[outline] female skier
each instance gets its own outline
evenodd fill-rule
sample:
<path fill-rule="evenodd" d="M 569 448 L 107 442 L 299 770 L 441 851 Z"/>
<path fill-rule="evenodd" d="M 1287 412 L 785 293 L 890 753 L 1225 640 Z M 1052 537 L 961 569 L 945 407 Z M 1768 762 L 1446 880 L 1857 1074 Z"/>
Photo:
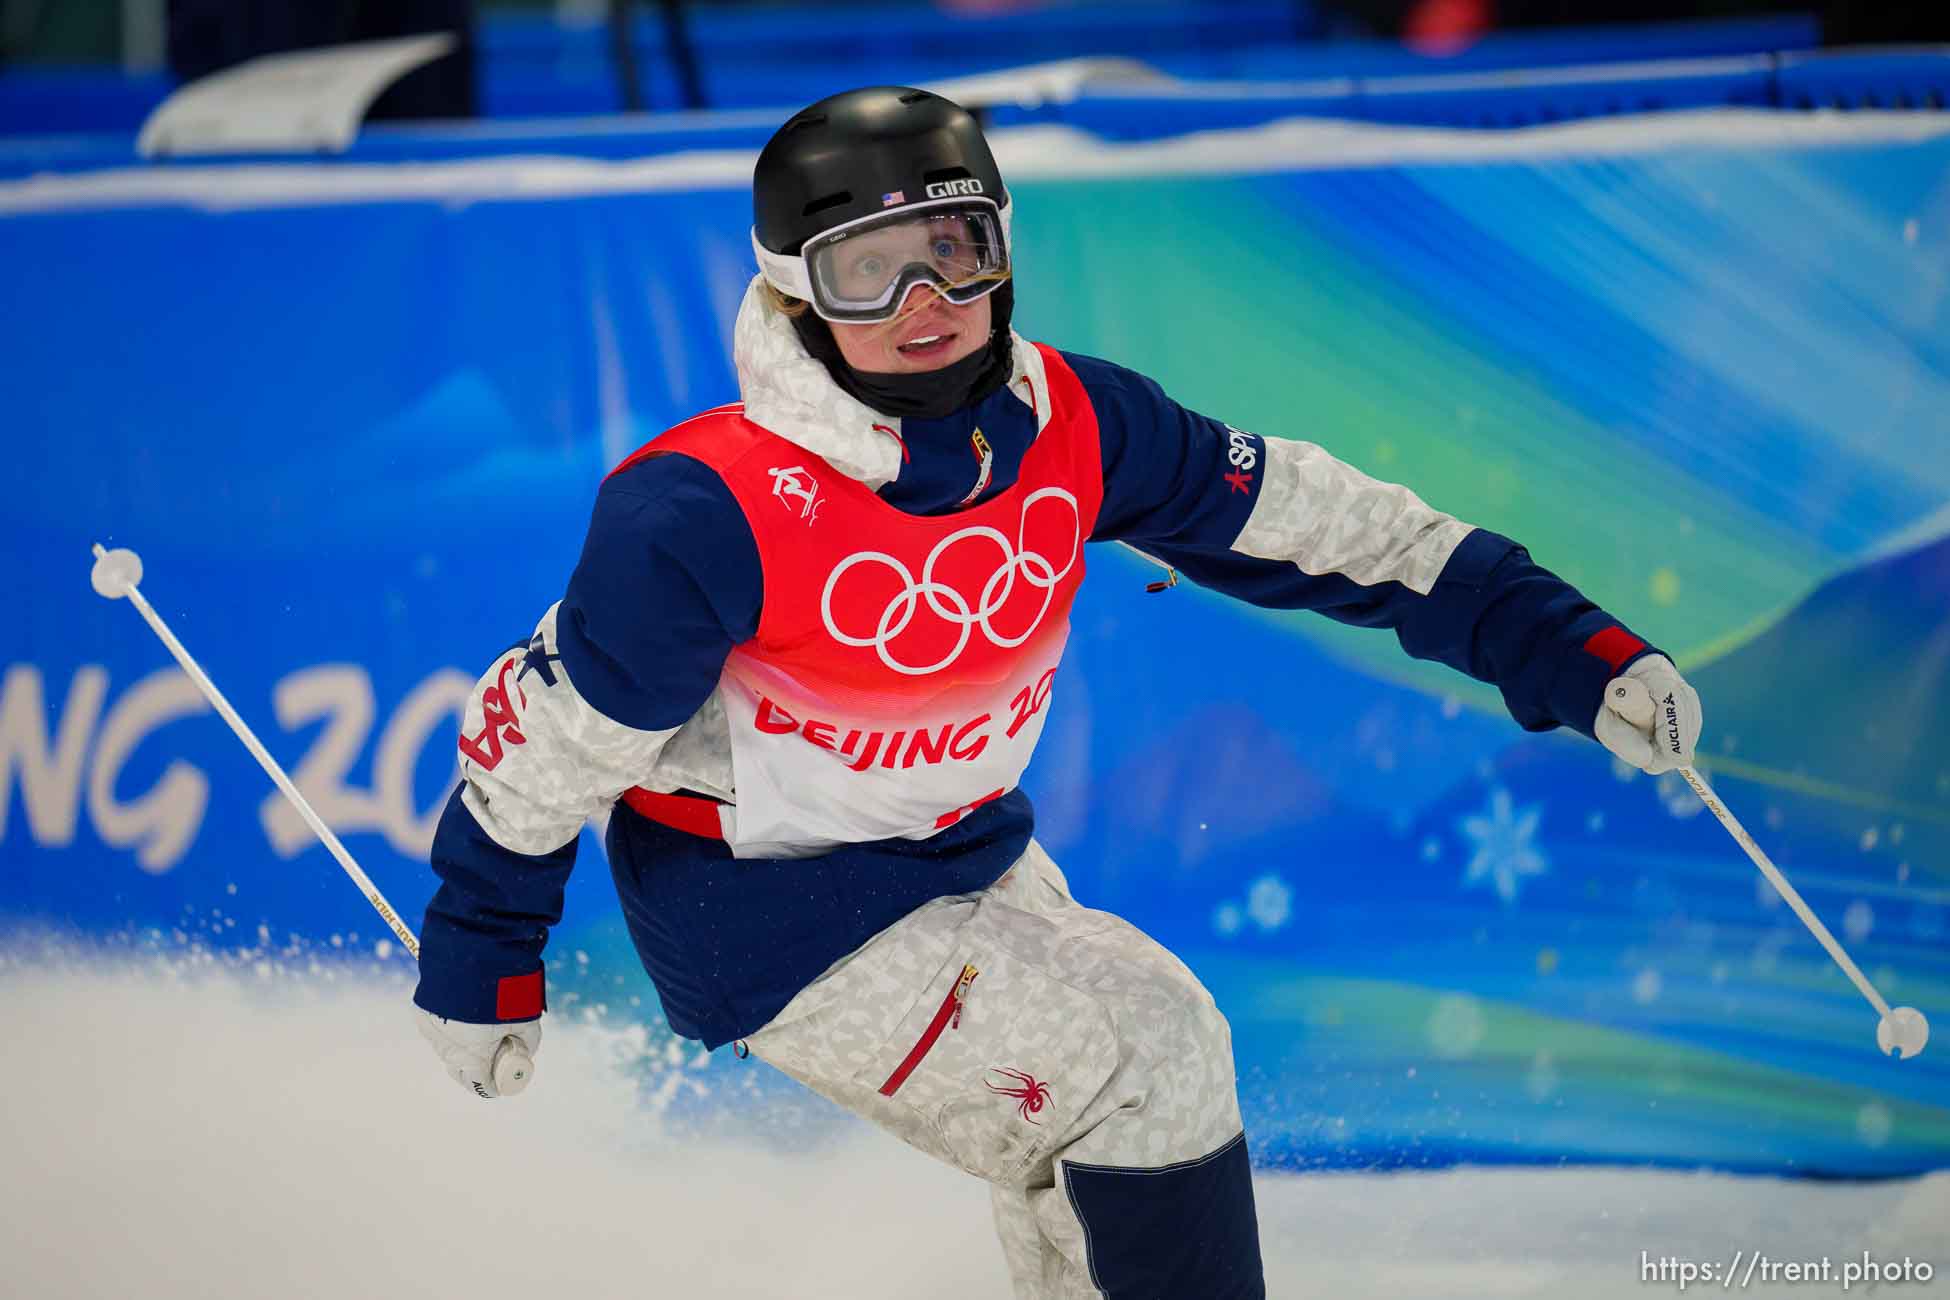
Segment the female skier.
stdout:
<path fill-rule="evenodd" d="M 422 1031 L 463 1087 L 494 1097 L 493 1054 L 509 1036 L 535 1050 L 545 1003 L 541 957 L 585 821 L 609 812 L 607 848 L 625 919 L 673 1031 L 714 1048 L 735 1040 L 816 1092 L 988 1183 L 1017 1297 L 1262 1297 L 1265 1291 L 1228 1027 L 1208 993 L 1180 961 L 1121 918 L 1081 906 L 1035 840 L 1030 802 L 1017 785 L 1046 720 L 1087 542 L 1126 541 L 1211 588 L 1257 603 L 1394 629 L 1405 649 L 1496 684 L 1525 729 L 1571 726 L 1647 772 L 1689 763 L 1701 723 L 1697 697 L 1666 659 L 1503 537 L 1458 521 L 1300 441 L 1262 438 L 1183 408 L 1131 370 L 1027 341 L 1011 330 L 1010 197 L 974 118 L 940 96 L 894 86 L 842 93 L 792 116 L 759 155 L 754 182 L 756 276 L 734 328 L 740 400 L 686 420 L 622 462 L 601 486 L 579 565 L 528 641 L 496 659 L 478 685 L 460 736 L 463 780 L 440 820 L 416 1001 Z M 1639 677 L 1662 705 L 1656 726 L 1639 731 L 1602 706 L 1609 679 Z"/>

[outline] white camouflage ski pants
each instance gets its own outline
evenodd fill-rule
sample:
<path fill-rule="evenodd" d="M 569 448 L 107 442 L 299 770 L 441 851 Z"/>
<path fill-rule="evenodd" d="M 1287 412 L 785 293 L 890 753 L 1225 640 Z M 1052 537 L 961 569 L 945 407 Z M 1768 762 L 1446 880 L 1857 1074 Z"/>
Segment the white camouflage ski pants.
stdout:
<path fill-rule="evenodd" d="M 983 893 L 935 899 L 888 928 L 803 990 L 747 1044 L 762 1060 L 925 1152 L 991 1183 L 995 1219 L 1018 1300 L 1108 1296 L 1115 1300 L 1242 1300 L 1265 1296 L 1228 1026 L 1211 997 L 1183 963 L 1122 918 L 1076 904 L 1059 869 L 1034 842 L 1008 873 Z"/>

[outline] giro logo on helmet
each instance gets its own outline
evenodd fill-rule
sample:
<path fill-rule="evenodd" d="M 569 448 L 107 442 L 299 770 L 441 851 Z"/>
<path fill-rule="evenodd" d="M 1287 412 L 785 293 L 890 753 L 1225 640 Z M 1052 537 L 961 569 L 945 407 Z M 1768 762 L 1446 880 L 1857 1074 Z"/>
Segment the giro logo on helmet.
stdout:
<path fill-rule="evenodd" d="M 937 541 L 927 556 L 918 579 L 898 557 L 875 551 L 858 552 L 837 563 L 821 591 L 820 610 L 826 630 L 843 645 L 874 649 L 884 666 L 902 675 L 923 676 L 947 669 L 961 657 L 976 627 L 993 646 L 1007 649 L 1022 645 L 1037 630 L 1054 599 L 1056 587 L 1075 565 L 1082 540 L 1077 498 L 1062 488 L 1046 487 L 1025 498 L 1014 543 L 994 527 L 974 526 L 961 529 Z M 856 568 L 871 565 L 890 569 L 900 585 L 878 612 L 854 624 L 869 629 L 863 636 L 842 629 L 834 614 L 835 594 L 843 580 Z M 1001 560 L 981 583 L 974 599 L 936 576 L 952 549 L 976 541 L 986 542 L 997 550 Z M 1043 501 L 1061 502 L 1068 510 L 1069 551 L 1059 561 L 1026 545 L 1023 538 L 1034 506 Z M 902 661 L 891 648 L 922 612 L 925 601 L 926 621 L 956 630 L 953 645 L 933 661 L 919 665 Z M 1015 592 L 1018 579 L 1043 594 L 1033 616 L 1014 634 L 995 623 Z M 860 611 L 861 595 L 841 600 L 850 616 Z"/>
<path fill-rule="evenodd" d="M 954 180 L 930 183 L 924 188 L 927 198 L 945 198 L 961 196 L 980 195 L 984 193 L 984 186 L 979 178 L 966 178 Z"/>

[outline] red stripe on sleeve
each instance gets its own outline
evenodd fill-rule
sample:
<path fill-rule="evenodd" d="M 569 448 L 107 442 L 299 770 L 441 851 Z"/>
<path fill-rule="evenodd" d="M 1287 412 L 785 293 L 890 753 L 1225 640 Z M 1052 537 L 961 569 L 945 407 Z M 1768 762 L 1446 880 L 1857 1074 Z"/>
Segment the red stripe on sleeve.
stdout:
<path fill-rule="evenodd" d="M 1645 642 L 1621 627 L 1614 625 L 1592 635 L 1582 647 L 1585 651 L 1606 662 L 1614 672 L 1619 671 L 1630 658 L 1645 648 Z"/>
<path fill-rule="evenodd" d="M 544 1010 L 544 975 L 540 969 L 527 975 L 504 977 L 498 982 L 496 1000 L 496 1019 L 502 1021 L 530 1020 L 538 1018 Z"/>

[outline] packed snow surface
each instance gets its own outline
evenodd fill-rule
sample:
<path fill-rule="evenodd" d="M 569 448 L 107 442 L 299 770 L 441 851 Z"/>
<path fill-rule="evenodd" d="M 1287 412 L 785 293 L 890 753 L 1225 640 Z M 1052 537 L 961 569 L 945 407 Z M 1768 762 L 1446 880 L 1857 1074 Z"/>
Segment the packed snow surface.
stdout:
<path fill-rule="evenodd" d="M 812 1140 L 777 1141 L 760 1089 L 747 1117 L 731 1102 L 708 1138 L 667 1122 L 672 1087 L 768 1067 L 693 1054 L 576 1016 L 551 1016 L 534 1086 L 523 1097 L 486 1104 L 451 1083 L 412 1028 L 405 983 L 348 968 L 302 971 L 142 960 L 51 965 L 14 956 L 0 962 L 6 1017 L 7 1120 L 0 1143 L 0 1292 L 23 1300 L 434 1295 L 480 1300 L 730 1297 L 772 1300 L 1002 1300 L 1008 1293 L 982 1186 L 848 1120 Z M 1783 1260 L 1914 1259 L 1950 1272 L 1950 1175 L 1884 1184 L 1823 1184 L 1643 1170 L 1465 1168 L 1433 1173 L 1262 1175 L 1257 1190 L 1272 1297 L 1639 1297 L 1680 1291 L 1676 1281 L 1643 1281 L 1644 1255 L 1724 1263 L 1740 1250 Z M 1742 1294 L 1840 1295 L 1840 1286 L 1754 1282 Z M 1941 1276 L 1896 1294 L 1950 1294 Z M 668 1061 L 669 1078 L 645 1080 L 646 1056 Z"/>

